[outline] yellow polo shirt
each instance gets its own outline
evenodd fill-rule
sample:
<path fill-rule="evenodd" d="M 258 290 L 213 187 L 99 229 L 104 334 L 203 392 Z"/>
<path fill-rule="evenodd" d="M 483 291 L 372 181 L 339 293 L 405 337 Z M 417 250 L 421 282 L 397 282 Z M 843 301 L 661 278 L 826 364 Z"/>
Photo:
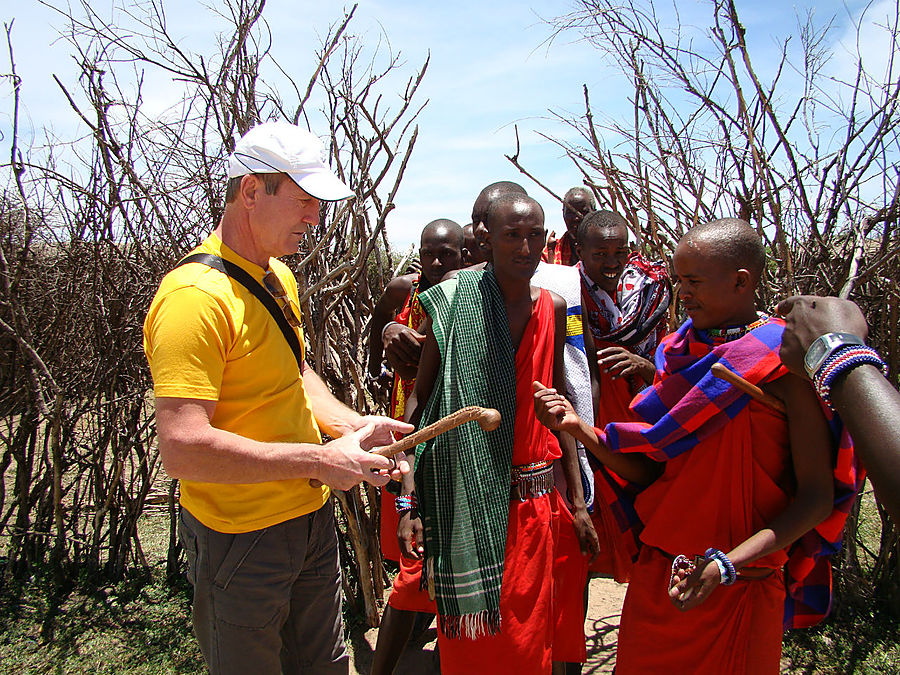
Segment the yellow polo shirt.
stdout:
<path fill-rule="evenodd" d="M 261 442 L 322 442 L 294 355 L 273 318 L 259 300 L 235 280 L 201 263 L 191 263 L 172 270 L 162 281 L 144 322 L 144 349 L 150 364 L 156 397 L 191 398 L 217 402 L 211 425 Z M 223 533 L 239 533 L 264 528 L 316 510 L 329 499 L 328 487 L 312 488 L 306 478 L 247 484 L 224 484 L 181 481 L 181 504 L 204 525 Z M 237 264 L 261 283 L 266 270 L 240 257 L 213 234 L 191 253 L 211 253 Z M 293 303 L 295 313 L 300 316 L 296 280 L 288 268 L 278 260 L 270 259 L 269 266 L 277 274 Z M 303 346 L 302 329 L 296 328 L 300 342 Z"/>

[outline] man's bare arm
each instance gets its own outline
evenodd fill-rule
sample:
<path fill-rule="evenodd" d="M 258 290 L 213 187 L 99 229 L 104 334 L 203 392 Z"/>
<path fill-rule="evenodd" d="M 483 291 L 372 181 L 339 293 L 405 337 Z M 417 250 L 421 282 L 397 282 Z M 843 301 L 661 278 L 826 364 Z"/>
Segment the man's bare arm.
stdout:
<path fill-rule="evenodd" d="M 371 472 L 374 470 L 385 472 L 392 466 L 389 459 L 367 452 L 368 448 L 383 444 L 384 432 L 373 424 L 324 445 L 313 443 L 264 443 L 213 427 L 210 422 L 217 402 L 197 399 L 159 397 L 156 401 L 156 414 L 160 453 L 167 473 L 174 478 L 213 483 L 250 483 L 299 478 L 313 478 L 338 489 L 347 489 L 364 480 L 379 486 L 386 483 L 389 476 Z"/>
<path fill-rule="evenodd" d="M 540 382 L 533 382 L 536 413 L 540 421 L 548 428 L 566 432 L 582 443 L 586 449 L 608 468 L 622 478 L 640 485 L 648 485 L 662 473 L 662 464 L 639 453 L 615 453 L 599 440 L 596 429 L 590 424 L 580 418 L 566 399 L 553 388 L 548 388 Z"/>
<path fill-rule="evenodd" d="M 900 523 L 900 395 L 876 366 L 865 364 L 855 368 L 832 385 L 831 401 L 853 439 L 855 449 L 872 482 L 879 500 L 896 521 Z"/>
<path fill-rule="evenodd" d="M 573 509 L 573 519 L 582 554 L 589 556 L 592 562 L 600 551 L 599 541 L 586 507 L 576 446 L 573 437 L 561 432 L 559 441 L 562 452 L 561 460 L 567 483 L 569 496 Z M 556 294 L 551 294 L 553 298 L 555 326 L 554 337 L 554 360 L 553 375 L 555 388 L 565 393 L 566 389 L 564 350 L 566 331 L 566 302 Z"/>
<path fill-rule="evenodd" d="M 416 377 L 414 391 L 407 404 L 404 416 L 406 421 L 418 426 L 424 407 L 431 395 L 440 367 L 440 351 L 433 333 L 430 329 L 430 320 L 426 320 L 425 340 Z M 424 553 L 422 524 L 416 509 L 405 513 L 401 516 L 398 526 L 398 541 L 401 552 L 407 558 L 420 559 Z M 401 493 L 407 495 L 415 492 L 414 470 L 403 476 Z M 415 467 L 415 455 L 414 451 L 407 455 L 407 461 L 410 467 Z"/>
<path fill-rule="evenodd" d="M 831 388 L 831 403 L 845 424 L 854 442 L 855 449 L 872 482 L 879 500 L 896 521 L 900 522 L 900 419 L 900 395 L 875 366 L 867 364 L 857 367 L 835 381 Z M 866 339 L 868 329 L 865 318 L 854 302 L 831 297 L 807 296 L 795 296 L 779 303 L 777 312 L 784 315 L 787 323 L 780 353 L 785 366 L 804 378 L 803 358 L 812 342 L 824 333 L 841 332 L 854 334 Z"/>

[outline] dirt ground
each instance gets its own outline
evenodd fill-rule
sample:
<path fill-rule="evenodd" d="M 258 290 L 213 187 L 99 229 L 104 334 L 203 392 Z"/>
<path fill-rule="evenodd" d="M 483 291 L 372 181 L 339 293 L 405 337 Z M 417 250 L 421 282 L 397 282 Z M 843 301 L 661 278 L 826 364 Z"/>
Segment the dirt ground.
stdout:
<path fill-rule="evenodd" d="M 593 579 L 591 583 L 587 616 L 585 623 L 585 633 L 587 637 L 587 661 L 582 672 L 586 674 L 613 672 L 618 626 L 626 587 L 608 579 Z M 416 640 L 409 644 L 395 671 L 396 675 L 428 675 L 440 673 L 438 658 L 435 648 L 437 638 L 435 624 L 430 627 Z M 351 635 L 351 673 L 368 674 L 370 667 L 379 629 L 360 630 Z"/>

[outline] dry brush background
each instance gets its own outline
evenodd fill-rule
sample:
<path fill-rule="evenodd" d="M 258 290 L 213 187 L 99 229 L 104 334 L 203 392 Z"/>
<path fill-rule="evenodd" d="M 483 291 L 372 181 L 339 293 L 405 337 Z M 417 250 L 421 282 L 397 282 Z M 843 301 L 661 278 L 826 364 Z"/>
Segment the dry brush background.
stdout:
<path fill-rule="evenodd" d="M 57 81 L 61 99 L 83 126 L 82 138 L 55 140 L 29 156 L 11 137 L 0 206 L 0 527 L 2 575 L 25 578 L 47 564 L 61 582 L 85 574 L 116 580 L 132 567 L 148 566 L 136 525 L 149 505 L 168 509 L 172 522 L 167 571 L 179 573 L 179 551 L 173 534 L 177 484 L 164 478 L 156 449 L 150 377 L 141 346 L 141 322 L 160 278 L 217 222 L 223 203 L 225 159 L 236 138 L 257 121 L 280 117 L 330 133 L 330 162 L 357 194 L 351 202 L 323 208 L 323 224 L 289 263 L 298 276 L 310 361 L 340 399 L 361 412 L 384 411 L 384 394 L 364 387 L 366 329 L 374 304 L 388 279 L 407 263 L 391 250 L 384 227 L 416 140 L 420 85 L 429 62 L 411 68 L 347 32 L 355 8 L 326 31 L 307 81 L 294 80 L 273 60 L 262 0 L 229 0 L 220 11 L 234 23 L 213 55 L 187 52 L 169 32 L 161 3 L 131 5 L 124 25 L 109 25 L 85 2 L 61 13 L 81 74 L 77 82 Z M 685 26 L 662 31 L 653 4 L 581 0 L 571 14 L 555 19 L 556 32 L 591 41 L 631 82 L 632 120 L 606 119 L 586 86 L 582 114 L 557 114 L 559 124 L 576 131 L 579 141 L 550 139 L 569 157 L 602 204 L 626 214 L 639 247 L 654 258 L 668 257 L 681 233 L 699 220 L 736 214 L 756 225 L 771 254 L 761 302 L 765 307 L 794 292 L 837 294 L 857 300 L 870 320 L 872 342 L 888 360 L 895 386 L 900 360 L 900 252 L 897 106 L 900 80 L 892 63 L 885 78 L 874 78 L 860 65 L 853 80 L 838 82 L 824 74 L 824 29 L 802 21 L 794 43 L 784 42 L 782 65 L 768 77 L 758 74 L 734 3 L 712 1 L 702 41 Z M 338 493 L 346 597 L 371 625 L 376 625 L 386 576 L 379 553 L 377 500 L 371 487 Z M 878 547 L 859 537 L 858 509 L 849 521 L 845 547 L 838 562 L 838 608 L 882 603 L 900 609 L 898 530 L 881 509 Z M 177 115 L 149 115 L 140 91 L 145 71 L 165 73 L 185 91 Z M 9 88 L 16 125 L 21 105 L 12 27 L 7 26 Z M 508 159 L 540 185 L 526 165 L 527 148 L 517 148 Z M 888 23 L 894 54 L 898 51 L 896 5 Z M 276 90 L 259 75 L 274 68 L 283 76 Z"/>

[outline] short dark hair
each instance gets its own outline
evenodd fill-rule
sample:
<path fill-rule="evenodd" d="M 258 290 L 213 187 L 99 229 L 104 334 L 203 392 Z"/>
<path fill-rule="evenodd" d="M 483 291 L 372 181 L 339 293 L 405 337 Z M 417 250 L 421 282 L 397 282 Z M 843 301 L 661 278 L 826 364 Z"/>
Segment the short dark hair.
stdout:
<path fill-rule="evenodd" d="M 753 277 L 754 282 L 758 282 L 764 270 L 766 261 L 766 252 L 759 235 L 748 222 L 737 218 L 723 218 L 695 226 L 684 235 L 683 240 L 688 243 L 699 240 L 709 244 L 718 258 L 733 264 L 735 269 L 746 268 Z"/>
<path fill-rule="evenodd" d="M 492 200 L 488 208 L 484 223 L 489 232 L 492 228 L 491 222 L 496 218 L 499 211 L 503 206 L 508 205 L 526 204 L 537 209 L 543 223 L 544 217 L 543 207 L 537 201 L 527 195 L 519 193 L 504 193 Z"/>
<path fill-rule="evenodd" d="M 253 173 L 253 175 L 261 179 L 264 183 L 266 194 L 270 195 L 274 195 L 280 185 L 287 176 L 285 173 Z M 226 187 L 225 202 L 230 203 L 236 199 L 240 186 L 243 175 L 233 177 L 228 180 Z"/>
<path fill-rule="evenodd" d="M 606 210 L 594 210 L 585 215 L 579 226 L 576 234 L 578 243 L 583 243 L 589 230 L 594 228 L 603 230 L 624 227 L 626 231 L 626 239 L 627 237 L 627 228 L 628 224 L 624 217 L 614 211 Z"/>

